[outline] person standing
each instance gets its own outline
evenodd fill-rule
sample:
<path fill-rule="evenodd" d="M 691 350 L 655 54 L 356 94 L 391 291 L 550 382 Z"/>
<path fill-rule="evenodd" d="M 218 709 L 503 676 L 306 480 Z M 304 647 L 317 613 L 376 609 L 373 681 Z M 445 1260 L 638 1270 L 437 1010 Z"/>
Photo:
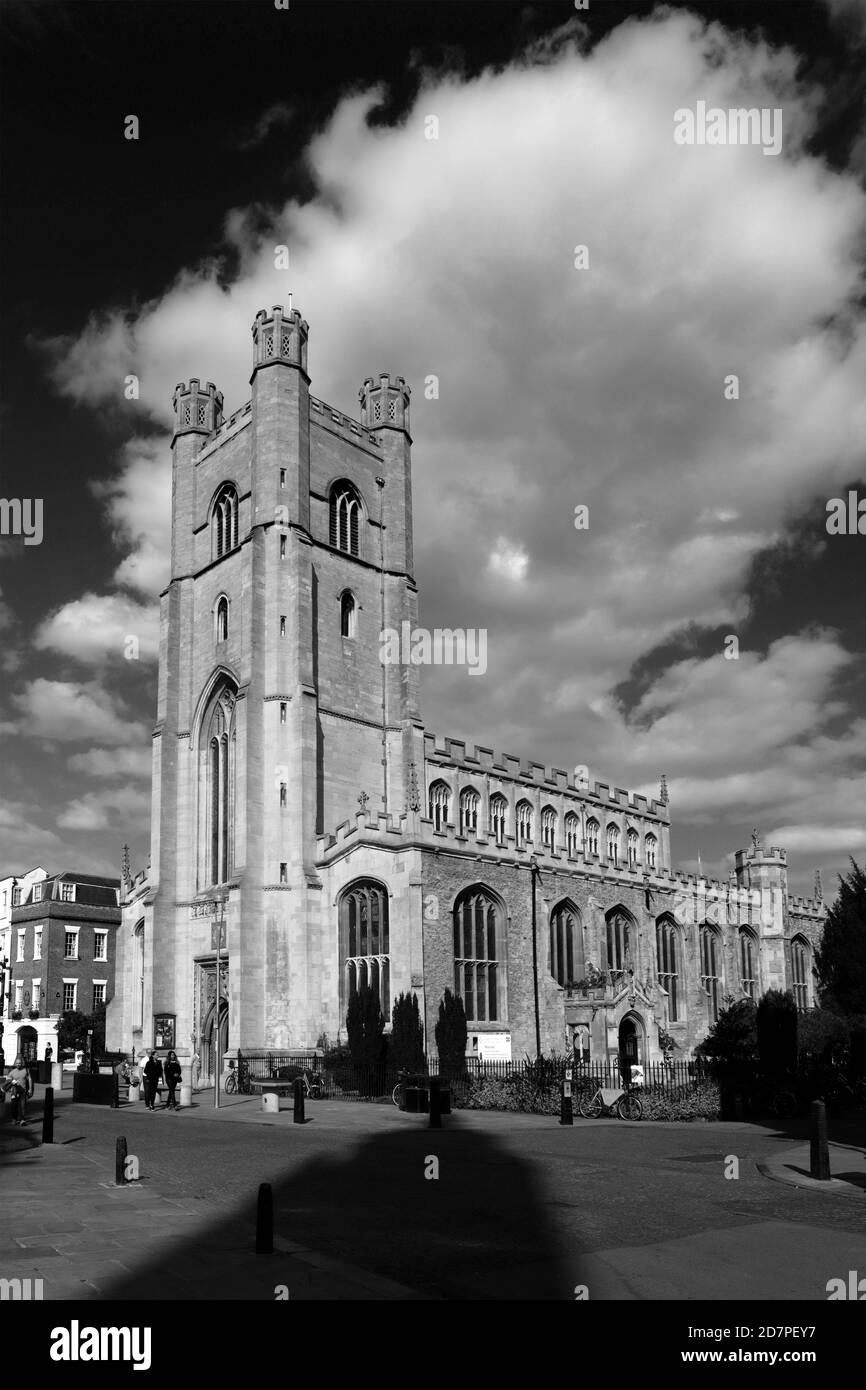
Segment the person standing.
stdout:
<path fill-rule="evenodd" d="M 53 1060 L 53 1049 L 51 1043 L 49 1042 L 46 1047 L 45 1052 L 45 1057 L 44 1059 L 47 1066 L 50 1067 Z"/>
<path fill-rule="evenodd" d="M 25 1109 L 28 1092 L 29 1075 L 22 1055 L 18 1053 L 5 1081 L 4 1087 L 18 1103 L 18 1125 L 24 1125 L 26 1121 Z"/>
<path fill-rule="evenodd" d="M 169 1050 L 164 1067 L 164 1076 L 168 1092 L 166 1108 L 170 1110 L 178 1111 L 179 1107 L 176 1097 L 176 1089 L 181 1084 L 182 1070 L 175 1051 Z"/>
<path fill-rule="evenodd" d="M 161 1081 L 163 1076 L 162 1063 L 155 1057 L 153 1048 L 148 1048 L 147 1053 L 147 1059 L 142 1068 L 142 1076 L 144 1087 L 144 1097 L 146 1109 L 155 1110 L 155 1100 L 157 1087 Z"/>

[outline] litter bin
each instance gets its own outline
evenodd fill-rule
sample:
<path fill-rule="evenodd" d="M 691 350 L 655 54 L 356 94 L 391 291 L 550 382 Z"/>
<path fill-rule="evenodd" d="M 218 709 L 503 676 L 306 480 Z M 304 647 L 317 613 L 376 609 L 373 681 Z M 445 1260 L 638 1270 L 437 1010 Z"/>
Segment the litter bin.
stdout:
<path fill-rule="evenodd" d="M 52 1065 L 50 1061 L 40 1061 L 38 1064 L 38 1074 L 37 1079 L 40 1084 L 47 1085 L 51 1085 L 51 1067 Z"/>
<path fill-rule="evenodd" d="M 408 1113 L 426 1113 L 429 1109 L 429 1089 L 414 1085 L 405 1085 L 403 1089 L 403 1103 L 401 1108 Z"/>

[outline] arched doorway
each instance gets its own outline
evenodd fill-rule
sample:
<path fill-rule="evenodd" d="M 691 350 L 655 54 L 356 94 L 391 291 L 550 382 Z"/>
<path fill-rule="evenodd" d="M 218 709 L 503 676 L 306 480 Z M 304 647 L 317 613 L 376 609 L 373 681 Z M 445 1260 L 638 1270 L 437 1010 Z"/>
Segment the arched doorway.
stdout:
<path fill-rule="evenodd" d="M 636 1014 L 626 1014 L 620 1022 L 618 1038 L 620 1072 L 624 1080 L 630 1080 L 632 1065 L 643 1065 L 644 1058 L 643 1033 L 642 1021 Z"/>
<path fill-rule="evenodd" d="M 214 1027 L 216 1010 L 214 1003 L 209 1010 L 204 1022 L 202 1033 L 200 1086 L 213 1085 L 216 1059 L 216 1039 L 214 1033 Z M 219 1029 L 219 1046 L 220 1063 L 222 1068 L 229 1044 L 229 1008 L 227 1000 L 221 999 L 220 1004 Z"/>
<path fill-rule="evenodd" d="M 37 1031 L 33 1027 L 24 1025 L 17 1030 L 17 1037 L 16 1052 L 20 1053 L 26 1065 L 35 1065 L 37 1061 Z"/>

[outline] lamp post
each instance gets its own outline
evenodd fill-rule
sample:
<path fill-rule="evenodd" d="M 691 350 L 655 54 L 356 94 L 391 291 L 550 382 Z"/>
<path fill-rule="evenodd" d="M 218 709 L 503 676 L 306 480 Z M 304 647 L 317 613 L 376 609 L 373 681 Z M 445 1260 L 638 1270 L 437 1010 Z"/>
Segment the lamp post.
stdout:
<path fill-rule="evenodd" d="M 538 987 L 537 933 L 536 883 L 541 872 L 534 854 L 530 859 L 531 882 L 532 888 L 532 933 L 533 967 L 534 1004 L 535 1016 L 536 1052 L 537 1060 L 541 1055 L 539 1002 Z"/>

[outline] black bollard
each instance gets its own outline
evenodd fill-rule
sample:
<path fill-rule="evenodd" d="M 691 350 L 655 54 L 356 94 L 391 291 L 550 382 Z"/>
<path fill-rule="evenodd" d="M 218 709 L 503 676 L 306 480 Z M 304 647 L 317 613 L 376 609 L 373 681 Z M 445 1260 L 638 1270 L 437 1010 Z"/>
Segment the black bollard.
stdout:
<path fill-rule="evenodd" d="M 273 1201 L 271 1184 L 261 1183 L 258 1189 L 256 1224 L 255 1254 L 273 1254 Z"/>
<path fill-rule="evenodd" d="M 572 1085 L 571 1080 L 567 1079 L 562 1081 L 560 1125 L 569 1125 L 573 1126 L 574 1121 L 573 1116 Z"/>
<path fill-rule="evenodd" d="M 294 1097 L 294 1105 L 293 1122 L 297 1124 L 303 1124 L 305 1121 L 305 1108 L 304 1085 L 302 1080 L 299 1078 L 295 1080 L 293 1089 Z"/>
<path fill-rule="evenodd" d="M 127 1154 L 127 1142 L 125 1137 L 118 1137 L 116 1141 L 116 1155 L 115 1178 L 116 1185 L 120 1186 L 126 1184 L 126 1175 L 125 1171 Z"/>
<path fill-rule="evenodd" d="M 810 1169 L 812 1179 L 827 1180 L 831 1178 L 827 1134 L 826 1106 L 822 1100 L 812 1101 L 811 1110 Z"/>
<path fill-rule="evenodd" d="M 441 1078 L 437 1077 L 429 1077 L 429 1128 L 442 1128 Z"/>
<path fill-rule="evenodd" d="M 54 1118 L 54 1091 L 52 1086 L 46 1088 L 44 1099 L 42 1139 L 42 1144 L 53 1144 Z"/>
<path fill-rule="evenodd" d="M 110 1108 L 115 1109 L 119 1109 L 119 1078 L 116 1072 L 113 1076 L 113 1085 L 112 1098 L 110 1104 Z"/>

